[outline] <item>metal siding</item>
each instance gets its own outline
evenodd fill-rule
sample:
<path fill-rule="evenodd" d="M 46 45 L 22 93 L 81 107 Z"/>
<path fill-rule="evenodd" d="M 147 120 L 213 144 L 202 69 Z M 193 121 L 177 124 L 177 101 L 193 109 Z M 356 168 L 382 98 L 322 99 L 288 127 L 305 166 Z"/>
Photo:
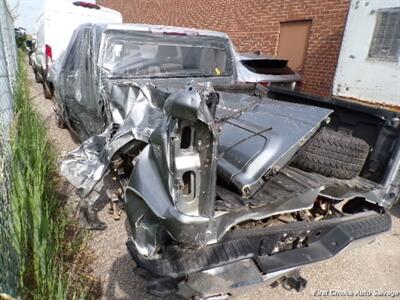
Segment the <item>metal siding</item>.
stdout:
<path fill-rule="evenodd" d="M 400 105 L 400 67 L 399 60 L 393 61 L 378 59 L 369 57 L 370 47 L 378 17 L 377 17 L 379 10 L 400 7 L 400 2 L 397 0 L 388 0 L 374 1 L 362 0 L 357 1 L 353 0 L 350 9 L 338 64 L 334 82 L 333 94 L 337 96 L 388 104 L 396 105 Z"/>

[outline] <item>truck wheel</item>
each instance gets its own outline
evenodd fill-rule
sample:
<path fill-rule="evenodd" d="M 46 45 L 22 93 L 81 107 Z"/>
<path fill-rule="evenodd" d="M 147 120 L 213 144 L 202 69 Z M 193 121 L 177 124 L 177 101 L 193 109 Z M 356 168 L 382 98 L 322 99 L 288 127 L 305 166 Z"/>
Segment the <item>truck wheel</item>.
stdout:
<path fill-rule="evenodd" d="M 369 146 L 364 140 L 331 130 L 325 129 L 315 135 L 296 155 L 292 164 L 296 167 L 305 171 L 318 173 L 325 176 L 343 179 L 350 179 L 356 177 L 360 174 L 369 152 Z"/>
<path fill-rule="evenodd" d="M 52 88 L 51 90 L 51 85 L 45 80 L 44 79 L 42 84 L 43 86 L 43 92 L 46 99 L 52 99 L 53 95 Z"/>

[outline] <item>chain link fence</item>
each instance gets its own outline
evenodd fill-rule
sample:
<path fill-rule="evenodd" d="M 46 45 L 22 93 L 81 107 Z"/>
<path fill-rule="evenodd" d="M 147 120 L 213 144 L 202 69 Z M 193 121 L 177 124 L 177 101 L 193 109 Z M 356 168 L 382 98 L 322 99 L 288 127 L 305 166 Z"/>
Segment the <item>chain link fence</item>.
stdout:
<path fill-rule="evenodd" d="M 18 274 L 16 253 L 13 249 L 11 234 L 11 210 L 10 206 L 11 168 L 11 159 L 10 130 L 13 118 L 13 88 L 17 75 L 17 55 L 13 21 L 5 0 L 0 0 L 0 293 L 4 293 L 15 296 L 18 282 Z"/>

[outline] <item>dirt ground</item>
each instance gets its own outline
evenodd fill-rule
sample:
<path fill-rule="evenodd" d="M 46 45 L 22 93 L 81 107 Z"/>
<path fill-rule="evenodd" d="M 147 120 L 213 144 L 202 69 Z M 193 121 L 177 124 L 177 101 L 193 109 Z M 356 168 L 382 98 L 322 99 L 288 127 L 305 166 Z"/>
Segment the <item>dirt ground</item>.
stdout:
<path fill-rule="evenodd" d="M 303 299 L 321 298 L 321 296 L 314 296 L 320 291 L 336 294 L 342 292 L 349 292 L 400 291 L 400 205 L 396 205 L 391 210 L 393 217 L 393 226 L 391 231 L 378 237 L 374 243 L 350 250 L 326 261 L 306 267 L 301 274 L 308 282 L 307 288 L 301 293 L 286 290 L 281 287 L 258 286 L 253 288 L 247 293 L 235 299 Z M 124 212 L 120 221 L 114 221 L 112 215 L 108 214 L 107 209 L 103 207 L 99 213 L 99 218 L 108 225 L 107 229 L 103 231 L 93 231 L 90 243 L 90 248 L 96 258 L 91 266 L 95 275 L 101 278 L 103 285 L 103 294 L 102 299 L 158 299 L 146 293 L 145 282 L 134 273 L 135 264 L 128 254 L 125 244 L 127 240 L 126 217 Z M 33 76 L 30 72 L 31 88 L 31 95 L 34 105 L 42 117 L 49 131 L 49 135 L 55 146 L 60 158 L 69 151 L 77 147 L 67 130 L 63 130 L 56 127 L 53 114 L 53 102 L 44 98 L 41 85 L 34 82 Z M 70 185 L 64 189 L 71 202 L 75 202 L 79 200 Z M 335 296 L 331 298 L 339 299 L 343 297 Z"/>

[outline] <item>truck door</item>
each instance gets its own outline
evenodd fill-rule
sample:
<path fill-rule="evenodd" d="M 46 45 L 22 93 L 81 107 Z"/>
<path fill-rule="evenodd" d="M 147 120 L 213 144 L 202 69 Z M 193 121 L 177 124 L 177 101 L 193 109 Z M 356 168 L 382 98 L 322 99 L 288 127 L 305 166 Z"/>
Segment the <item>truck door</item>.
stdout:
<path fill-rule="evenodd" d="M 91 49 L 90 28 L 84 28 L 77 33 L 74 43 L 69 49 L 69 53 L 65 62 L 62 76 L 63 84 L 61 91 L 64 104 L 64 109 L 69 120 L 76 134 L 83 140 L 99 132 L 102 128 L 102 120 L 98 117 L 97 101 L 95 95 L 94 83 L 92 74 L 93 70 L 92 63 L 93 58 L 91 54 Z"/>

